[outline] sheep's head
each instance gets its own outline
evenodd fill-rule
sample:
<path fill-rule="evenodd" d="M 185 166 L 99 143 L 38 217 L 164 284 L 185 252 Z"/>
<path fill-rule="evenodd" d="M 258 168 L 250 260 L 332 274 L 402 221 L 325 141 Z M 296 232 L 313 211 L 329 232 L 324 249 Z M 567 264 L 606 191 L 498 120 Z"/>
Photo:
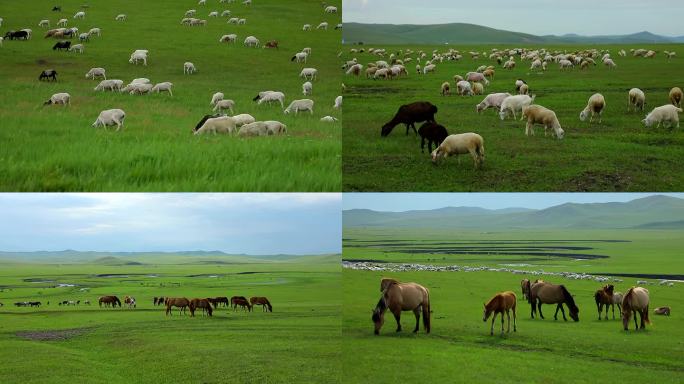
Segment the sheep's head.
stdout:
<path fill-rule="evenodd" d="M 440 147 L 438 147 L 431 153 L 432 162 L 436 165 L 441 154 Z"/>
<path fill-rule="evenodd" d="M 559 140 L 562 140 L 564 137 L 564 130 L 560 127 L 558 127 L 555 131 L 556 135 Z"/>
<path fill-rule="evenodd" d="M 43 105 L 48 105 L 52 104 L 52 99 L 47 100 L 46 103 L 45 101 Z"/>
<path fill-rule="evenodd" d="M 480 103 L 476 105 L 476 112 L 479 113 L 484 109 L 484 107 L 483 103 Z"/>
<path fill-rule="evenodd" d="M 507 114 L 506 111 L 502 111 L 504 110 L 500 111 L 499 112 L 499 116 L 501 120 L 505 120 Z"/>
<path fill-rule="evenodd" d="M 652 123 L 646 116 L 646 118 L 642 120 L 642 122 L 646 127 L 650 127 L 652 124 Z"/>
<path fill-rule="evenodd" d="M 588 116 L 588 111 L 586 110 L 582 110 L 584 111 L 581 111 L 579 116 L 580 120 L 584 122 Z"/>

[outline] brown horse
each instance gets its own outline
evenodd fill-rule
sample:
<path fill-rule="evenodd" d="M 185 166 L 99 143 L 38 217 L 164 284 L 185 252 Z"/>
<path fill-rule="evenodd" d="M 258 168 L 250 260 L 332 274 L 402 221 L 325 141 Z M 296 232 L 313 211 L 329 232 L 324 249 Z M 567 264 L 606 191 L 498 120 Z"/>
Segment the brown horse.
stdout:
<path fill-rule="evenodd" d="M 166 315 L 167 315 L 171 314 L 172 316 L 171 310 L 174 306 L 179 308 L 179 313 L 185 313 L 186 308 L 190 307 L 190 303 L 188 299 L 183 297 L 184 298 L 170 298 L 168 296 L 165 300 L 166 310 Z"/>
<path fill-rule="evenodd" d="M 631 287 L 624 296 L 622 303 L 622 317 L 624 330 L 627 332 L 630 318 L 634 314 L 635 329 L 645 329 L 645 323 L 651 324 L 648 315 L 649 297 L 649 293 L 647 289 L 640 287 Z M 637 327 L 636 313 L 639 313 L 641 319 L 641 323 L 640 327 Z"/>
<path fill-rule="evenodd" d="M 613 302 L 614 286 L 611 284 L 609 284 L 596 291 L 594 296 L 597 307 L 599 320 L 601 320 L 601 315 L 604 304 L 605 306 L 605 319 L 608 320 L 608 312 L 609 306 L 613 306 Z M 614 311 L 614 306 L 613 309 L 613 319 L 615 318 Z"/>
<path fill-rule="evenodd" d="M 521 282 L 521 286 L 523 297 L 527 300 L 529 300 L 530 285 L 530 281 L 527 279 L 522 279 Z"/>
<path fill-rule="evenodd" d="M 190 301 L 189 305 L 191 316 L 194 317 L 194 313 L 197 308 L 201 308 L 203 311 L 203 313 L 207 313 L 211 318 L 212 314 L 212 307 L 209 299 L 205 299 L 195 298 L 191 300 Z"/>
<path fill-rule="evenodd" d="M 244 297 L 238 297 L 236 296 L 231 298 L 231 302 L 235 311 L 239 305 L 242 309 L 251 312 L 252 308 L 252 307 L 249 301 Z"/>
<path fill-rule="evenodd" d="M 99 305 L 101 308 L 103 303 L 104 303 L 106 308 L 110 306 L 114 309 L 117 305 L 121 308 L 121 301 L 115 296 L 103 296 L 99 298 Z"/>
<path fill-rule="evenodd" d="M 272 306 L 268 299 L 265 297 L 250 297 L 250 302 L 252 306 L 258 305 L 262 305 L 262 311 L 265 311 L 272 312 Z"/>
<path fill-rule="evenodd" d="M 219 304 L 224 304 L 225 308 L 226 307 L 230 305 L 229 301 L 227 297 L 214 297 L 213 300 L 212 304 L 216 305 L 215 306 L 215 308 L 219 306 Z"/>
<path fill-rule="evenodd" d="M 513 316 L 514 333 L 517 331 L 516 324 L 516 308 L 517 298 L 513 291 L 507 291 L 505 292 L 498 293 L 484 305 L 483 322 L 486 322 L 490 315 L 494 313 L 491 324 L 490 335 L 493 335 L 493 328 L 495 319 L 497 314 L 501 314 L 501 333 L 503 336 L 504 330 L 504 311 L 508 319 L 508 326 L 507 333 L 510 333 L 510 311 L 512 308 Z"/>
<path fill-rule="evenodd" d="M 127 295 L 124 298 L 124 303 L 128 306 L 129 310 L 131 307 L 135 308 L 136 306 L 136 302 L 135 298 Z"/>
<path fill-rule="evenodd" d="M 544 319 L 541 307 L 542 304 L 557 304 L 554 320 L 557 320 L 557 314 L 560 309 L 561 312 L 565 321 L 567 321 L 563 307 L 563 303 L 568 306 L 570 316 L 575 322 L 579 321 L 578 315 L 579 311 L 572 296 L 564 285 L 557 285 L 541 281 L 531 285 L 530 296 L 528 301 L 531 305 L 531 316 L 533 319 L 538 307 L 540 317 Z"/>
<path fill-rule="evenodd" d="M 384 323 L 384 315 L 386 310 L 389 309 L 395 317 L 397 324 L 397 332 L 401 331 L 400 315 L 402 311 L 413 311 L 416 319 L 416 324 L 413 332 L 416 333 L 419 328 L 419 322 L 421 310 L 423 315 L 423 322 L 426 333 L 430 333 L 430 312 L 429 291 L 424 287 L 416 283 L 401 283 L 397 280 L 385 278 L 381 280 L 381 290 L 383 293 L 376 307 L 372 312 L 372 320 L 376 326 L 374 332 L 377 336 Z"/>

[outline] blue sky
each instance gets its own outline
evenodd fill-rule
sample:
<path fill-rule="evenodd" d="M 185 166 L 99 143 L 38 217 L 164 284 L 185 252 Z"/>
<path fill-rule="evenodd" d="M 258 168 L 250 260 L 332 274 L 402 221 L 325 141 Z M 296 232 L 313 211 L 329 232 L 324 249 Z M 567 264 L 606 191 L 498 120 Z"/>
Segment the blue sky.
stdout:
<path fill-rule="evenodd" d="M 637 33 L 645 30 L 658 34 L 670 36 L 684 35 L 684 1 L 668 0 L 575 0 L 569 1 L 547 0 L 489 0 L 484 2 L 456 0 L 429 0 L 425 1 L 405 0 L 343 0 L 343 22 L 406 24 L 435 24 L 459 22 L 483 25 L 494 28 L 539 35 L 575 33 L 583 35 L 604 35 Z"/>
<path fill-rule="evenodd" d="M 569 202 L 580 203 L 613 202 L 624 202 L 648 196 L 655 195 L 652 193 L 345 193 L 343 197 L 343 210 L 360 208 L 381 211 L 392 211 L 423 210 L 447 207 L 456 207 L 463 206 L 496 209 L 515 207 L 541 209 Z M 684 193 L 662 193 L 666 195 L 684 198 Z"/>
<path fill-rule="evenodd" d="M 268 193 L 248 194 L 143 194 L 139 193 L 121 194 L 74 194 L 22 193 L 18 194 L 0 194 L 0 251 L 22 251 L 75 249 L 81 251 L 149 251 L 220 250 L 230 253 L 263 254 L 312 254 L 339 253 L 341 249 L 341 194 L 272 194 Z"/>

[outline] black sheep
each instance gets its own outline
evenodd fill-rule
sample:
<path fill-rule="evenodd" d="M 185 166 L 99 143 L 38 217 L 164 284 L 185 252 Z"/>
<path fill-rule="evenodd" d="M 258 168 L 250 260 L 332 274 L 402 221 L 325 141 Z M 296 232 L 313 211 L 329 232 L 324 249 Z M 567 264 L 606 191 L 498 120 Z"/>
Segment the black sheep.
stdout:
<path fill-rule="evenodd" d="M 52 49 L 55 50 L 63 50 L 61 49 L 69 50 L 69 49 L 71 46 L 71 42 L 69 41 L 62 41 L 55 43 L 55 44 Z"/>
<path fill-rule="evenodd" d="M 443 126 L 434 122 L 426 122 L 418 129 L 418 133 L 421 137 L 421 153 L 425 152 L 424 151 L 424 146 L 426 139 L 428 143 L 429 154 L 432 152 L 432 143 L 435 142 L 435 148 L 439 147 L 439 146 L 444 140 L 449 135 L 447 129 Z"/>
<path fill-rule="evenodd" d="M 53 69 L 49 69 L 42 71 L 42 72 L 39 77 L 39 81 L 44 79 L 49 80 L 50 78 L 54 81 L 58 80 L 57 79 L 57 72 Z"/>
<path fill-rule="evenodd" d="M 424 121 L 435 122 L 434 116 L 437 112 L 437 107 L 429 102 L 422 101 L 404 105 L 402 105 L 398 110 L 393 119 L 382 127 L 381 134 L 382 137 L 388 136 L 394 128 L 397 125 L 402 123 L 406 125 L 406 134 L 408 136 L 409 128 L 413 128 L 414 132 L 418 133 L 415 127 L 414 123 Z"/>

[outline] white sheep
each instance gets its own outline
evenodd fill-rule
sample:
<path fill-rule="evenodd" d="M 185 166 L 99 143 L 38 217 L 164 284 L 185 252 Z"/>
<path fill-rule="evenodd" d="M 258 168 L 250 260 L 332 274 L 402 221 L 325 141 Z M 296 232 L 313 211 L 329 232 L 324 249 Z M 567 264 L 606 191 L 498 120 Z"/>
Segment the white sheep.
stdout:
<path fill-rule="evenodd" d="M 131 83 L 133 84 L 129 84 L 130 90 L 129 89 L 129 94 L 133 95 L 138 94 L 146 94 L 151 92 L 153 88 L 153 85 L 148 83 L 147 84 L 139 83 Z"/>
<path fill-rule="evenodd" d="M 206 5 L 206 0 L 199 0 L 198 3 L 198 5 Z"/>
<path fill-rule="evenodd" d="M 240 18 L 237 23 L 238 25 L 242 25 L 246 24 L 246 19 L 244 18 Z"/>
<path fill-rule="evenodd" d="M 191 62 L 185 62 L 183 66 L 184 75 L 185 74 L 191 74 L 196 72 L 197 71 L 193 63 Z"/>
<path fill-rule="evenodd" d="M 558 62 L 559 63 L 559 67 L 561 70 L 566 69 L 572 69 L 574 65 L 572 62 L 566 59 L 563 59 Z"/>
<path fill-rule="evenodd" d="M 215 106 L 218 101 L 223 100 L 224 96 L 225 95 L 221 92 L 217 92 L 213 94 L 210 104 L 211 106 Z"/>
<path fill-rule="evenodd" d="M 235 103 L 233 100 L 227 99 L 223 99 L 218 101 L 217 101 L 214 108 L 213 107 L 213 111 L 218 111 L 219 113 L 224 109 L 228 109 L 232 115 L 234 112 Z"/>
<path fill-rule="evenodd" d="M 522 84 L 524 85 L 521 85 L 518 91 L 520 95 L 528 95 L 529 93 L 529 88 L 527 84 Z"/>
<path fill-rule="evenodd" d="M 68 20 L 63 18 L 58 21 L 57 26 L 59 26 L 66 27 L 68 22 Z"/>
<path fill-rule="evenodd" d="M 530 133 L 534 136 L 534 130 L 533 128 L 534 124 L 544 125 L 545 135 L 546 136 L 548 127 L 549 128 L 553 129 L 558 139 L 563 139 L 564 135 L 564 131 L 561 126 L 556 116 L 555 112 L 540 105 L 527 105 L 522 108 L 522 114 L 523 118 L 527 117 L 527 121 L 525 133 L 528 137 Z"/>
<path fill-rule="evenodd" d="M 638 107 L 642 112 L 645 104 L 645 95 L 643 91 L 638 88 L 631 88 L 628 94 L 628 104 L 627 111 L 630 112 L 630 107 L 634 107 L 634 112 Z"/>
<path fill-rule="evenodd" d="M 667 104 L 659 107 L 654 108 L 641 122 L 647 127 L 651 127 L 654 123 L 658 122 L 656 128 L 660 127 L 661 123 L 665 123 L 663 125 L 671 128 L 674 122 L 675 128 L 679 128 L 679 118 L 678 113 L 682 113 L 682 108 L 678 108 L 678 107 L 671 104 Z"/>
<path fill-rule="evenodd" d="M 284 108 L 284 101 L 285 95 L 281 92 L 269 91 L 259 92 L 258 105 L 260 105 L 263 103 L 269 103 L 276 101 L 280 102 L 282 108 Z"/>
<path fill-rule="evenodd" d="M 285 114 L 289 114 L 290 112 L 294 112 L 295 116 L 299 111 L 309 111 L 313 116 L 313 109 L 314 101 L 310 99 L 300 99 L 298 100 L 293 100 L 290 104 L 284 111 Z"/>
<path fill-rule="evenodd" d="M 152 82 L 147 78 L 136 78 L 131 81 L 131 84 L 149 84 Z"/>
<path fill-rule="evenodd" d="M 428 64 L 423 67 L 423 74 L 432 73 L 434 73 L 436 68 L 436 65 L 434 64 Z"/>
<path fill-rule="evenodd" d="M 115 21 L 126 21 L 127 17 L 125 14 L 120 14 L 115 17 Z"/>
<path fill-rule="evenodd" d="M 299 76 L 304 79 L 307 80 L 315 81 L 318 73 L 317 69 L 313 68 L 303 68 Z"/>
<path fill-rule="evenodd" d="M 76 45 L 72 45 L 69 49 L 69 51 L 72 51 L 77 52 L 82 54 L 84 50 L 84 45 L 82 44 L 74 44 Z"/>
<path fill-rule="evenodd" d="M 49 28 L 50 26 L 50 21 L 46 19 L 42 19 L 38 24 L 39 27 L 44 27 Z"/>
<path fill-rule="evenodd" d="M 287 126 L 284 124 L 278 121 L 265 121 L 263 122 L 266 126 L 268 135 L 275 135 L 286 134 L 287 132 Z"/>
<path fill-rule="evenodd" d="M 228 35 L 224 35 L 220 38 L 219 42 L 236 43 L 237 39 L 237 35 L 235 34 L 226 34 Z"/>
<path fill-rule="evenodd" d="M 252 123 L 256 121 L 256 120 L 252 115 L 248 114 L 240 114 L 233 116 L 234 122 L 235 120 L 236 127 L 240 127 L 243 125 Z"/>
<path fill-rule="evenodd" d="M 96 127 L 102 126 L 104 127 L 116 125 L 118 132 L 124 124 L 125 114 L 124 110 L 118 109 L 109 109 L 101 112 L 96 120 L 91 126 Z"/>
<path fill-rule="evenodd" d="M 239 20 L 240 19 L 236 17 L 232 17 L 228 19 L 227 23 L 231 24 L 235 24 L 237 25 Z"/>
<path fill-rule="evenodd" d="M 139 61 L 142 61 L 144 66 L 147 66 L 147 53 L 142 51 L 136 51 L 132 53 L 130 57 L 129 62 L 137 65 Z"/>
<path fill-rule="evenodd" d="M 85 74 L 85 78 L 90 78 L 94 80 L 97 77 L 101 77 L 106 80 L 105 68 L 95 67 L 97 68 L 92 68 Z"/>
<path fill-rule="evenodd" d="M 335 99 L 333 108 L 336 109 L 341 109 L 343 100 L 343 97 L 340 95 L 341 96 L 337 96 Z"/>
<path fill-rule="evenodd" d="M 229 116 L 219 116 L 221 117 L 211 118 L 207 119 L 203 125 L 193 133 L 197 135 L 208 133 L 214 133 L 212 134 L 223 133 L 232 134 L 236 129 L 235 119 Z"/>
<path fill-rule="evenodd" d="M 152 87 L 151 92 L 155 92 L 158 93 L 163 92 L 167 92 L 172 96 L 173 96 L 172 92 L 172 88 L 173 84 L 170 82 L 161 82 L 163 83 L 158 83 L 153 86 L 155 87 Z"/>
<path fill-rule="evenodd" d="M 187 17 L 193 17 L 196 13 L 197 11 L 194 9 L 190 9 L 186 11 L 184 15 Z"/>
<path fill-rule="evenodd" d="M 308 82 L 303 83 L 302 88 L 302 92 L 304 96 L 308 96 L 312 94 L 312 89 L 313 87 L 311 82 L 307 81 Z"/>
<path fill-rule="evenodd" d="M 67 93 L 57 93 L 52 95 L 50 99 L 45 102 L 44 105 L 55 105 L 59 104 L 66 105 L 70 105 L 70 95 Z"/>
<path fill-rule="evenodd" d="M 513 113 L 513 118 L 517 120 L 516 112 L 521 111 L 523 107 L 532 104 L 535 98 L 535 94 L 530 97 L 529 95 L 514 95 L 505 98 L 502 102 L 499 113 L 501 120 L 505 119 L 509 112 Z"/>
<path fill-rule="evenodd" d="M 208 17 L 217 17 L 219 16 L 218 11 L 213 11 L 209 13 Z"/>
<path fill-rule="evenodd" d="M 312 52 L 312 49 L 310 47 L 306 47 L 301 50 L 301 52 L 302 52 L 306 53 L 309 57 L 310 56 Z"/>
<path fill-rule="evenodd" d="M 474 161 L 475 168 L 480 167 L 484 161 L 484 150 L 483 139 L 480 135 L 470 132 L 469 133 L 455 134 L 450 135 L 431 153 L 432 161 L 433 163 L 437 164 L 440 158 L 446 158 L 450 156 L 470 153 Z"/>
<path fill-rule="evenodd" d="M 603 61 L 604 65 L 611 69 L 615 68 L 617 66 L 612 59 L 609 58 Z"/>
<path fill-rule="evenodd" d="M 75 14 L 74 13 L 73 19 L 84 19 L 85 15 L 85 12 L 81 11 L 80 11 Z"/>
<path fill-rule="evenodd" d="M 120 91 L 123 85 L 123 81 L 118 79 L 112 79 L 108 80 L 103 80 L 93 89 L 96 91 L 102 90 L 100 91 L 112 90 L 110 91 L 118 90 Z"/>
<path fill-rule="evenodd" d="M 327 6 L 324 11 L 326 12 L 324 13 L 337 13 L 338 10 L 337 7 L 333 6 Z"/>
<path fill-rule="evenodd" d="M 473 95 L 482 95 L 484 91 L 484 86 L 482 85 L 483 84 L 478 82 L 474 82 L 473 81 L 472 86 Z"/>
<path fill-rule="evenodd" d="M 325 116 L 320 119 L 321 122 L 334 122 L 338 121 L 338 119 L 334 117 L 330 116 Z"/>
<path fill-rule="evenodd" d="M 220 16 L 222 17 L 226 17 L 231 15 L 231 11 L 229 10 L 224 10 L 221 14 Z"/>
<path fill-rule="evenodd" d="M 248 36 L 244 41 L 243 45 L 250 47 L 259 47 L 260 42 L 259 41 L 255 36 Z"/>
<path fill-rule="evenodd" d="M 324 29 L 322 30 L 327 30 L 329 24 L 326 22 L 322 22 L 316 27 L 317 30 Z"/>
<path fill-rule="evenodd" d="M 582 110 L 579 116 L 581 121 L 585 121 L 591 112 L 590 123 L 591 123 L 595 114 L 598 114 L 599 118 L 599 123 L 601 123 L 601 116 L 606 104 L 604 96 L 599 93 L 595 93 L 589 98 L 587 106 Z"/>
<path fill-rule="evenodd" d="M 471 96 L 473 95 L 473 91 L 471 85 L 468 81 L 462 80 L 456 84 L 457 89 L 457 93 L 462 96 Z"/>
<path fill-rule="evenodd" d="M 670 90 L 669 95 L 669 99 L 671 104 L 677 106 L 677 107 L 681 106 L 681 102 L 683 97 L 683 93 L 681 88 L 677 87 L 674 87 Z"/>
<path fill-rule="evenodd" d="M 476 107 L 476 111 L 479 113 L 489 108 L 493 108 L 500 109 L 502 103 L 505 98 L 512 96 L 508 93 L 494 93 L 486 96 Z"/>
<path fill-rule="evenodd" d="M 302 30 L 305 31 L 310 31 L 311 29 L 311 24 L 304 24 Z"/>
<path fill-rule="evenodd" d="M 259 121 L 241 126 L 237 136 L 244 137 L 265 136 L 269 135 L 268 126 L 263 122 Z"/>
<path fill-rule="evenodd" d="M 291 61 L 295 61 L 298 63 L 302 62 L 306 63 L 308 55 L 306 52 L 298 52 L 300 53 L 296 53 L 292 58 Z"/>

